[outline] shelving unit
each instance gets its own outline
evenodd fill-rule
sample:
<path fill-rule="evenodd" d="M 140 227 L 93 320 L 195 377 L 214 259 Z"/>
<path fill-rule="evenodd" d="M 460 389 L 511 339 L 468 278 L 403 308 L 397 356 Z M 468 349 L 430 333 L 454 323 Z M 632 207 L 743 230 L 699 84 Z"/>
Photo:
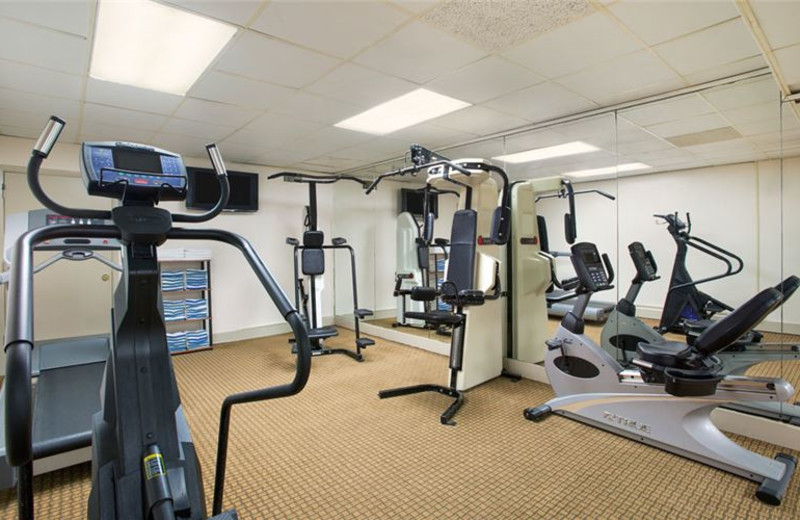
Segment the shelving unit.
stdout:
<path fill-rule="evenodd" d="M 164 302 L 164 313 L 170 351 L 174 355 L 213 349 L 213 335 L 211 293 L 210 252 L 182 249 L 161 251 L 159 260 L 161 271 L 162 295 Z M 198 331 L 203 331 L 195 338 L 188 337 Z M 191 346 L 194 341 L 198 346 Z"/>

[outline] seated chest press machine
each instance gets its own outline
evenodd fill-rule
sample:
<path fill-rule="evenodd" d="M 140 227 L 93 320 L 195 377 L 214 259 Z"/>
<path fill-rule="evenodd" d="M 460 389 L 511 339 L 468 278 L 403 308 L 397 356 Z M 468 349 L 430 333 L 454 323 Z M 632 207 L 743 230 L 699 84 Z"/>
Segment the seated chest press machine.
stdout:
<path fill-rule="evenodd" d="M 373 181 L 366 193 L 373 191 L 382 179 L 393 176 L 415 175 L 422 170 L 428 170 L 427 182 L 434 185 L 456 186 L 460 192 L 459 208 L 454 215 L 451 232 L 450 251 L 446 277 L 440 289 L 429 287 L 413 287 L 409 295 L 415 301 L 432 301 L 438 296 L 453 307 L 453 311 L 405 312 L 407 318 L 423 320 L 429 323 L 452 326 L 448 385 L 426 384 L 380 391 L 378 396 L 382 399 L 425 392 L 435 392 L 451 397 L 453 401 L 440 417 L 441 424 L 456 425 L 452 419 L 464 402 L 464 391 L 496 377 L 504 375 L 502 329 L 504 321 L 500 299 L 502 294 L 500 270 L 503 246 L 507 243 L 510 231 L 510 218 L 508 180 L 504 170 L 485 161 L 476 159 L 452 161 L 414 144 L 411 148 L 411 166 L 383 174 Z M 498 190 L 493 174 L 500 178 L 503 188 Z"/>
<path fill-rule="evenodd" d="M 301 241 L 293 237 L 287 237 L 286 243 L 292 246 L 294 255 L 295 305 L 302 310 L 303 315 L 310 328 L 309 334 L 312 344 L 312 355 L 317 356 L 336 354 L 344 354 L 359 362 L 363 361 L 362 349 L 375 344 L 374 340 L 360 337 L 360 321 L 374 314 L 370 309 L 359 308 L 355 254 L 353 249 L 343 237 L 336 237 L 331 240 L 331 244 L 324 244 L 324 233 L 318 228 L 317 185 L 346 181 L 356 182 L 363 187 L 368 186 L 365 181 L 349 175 L 334 175 L 324 176 L 290 172 L 281 172 L 269 176 L 268 180 L 280 178 L 287 182 L 308 184 L 309 199 L 304 222 L 305 230 Z M 355 340 L 355 351 L 344 348 L 328 348 L 323 344 L 326 339 L 338 336 L 338 332 L 335 326 L 325 326 L 322 322 L 322 291 L 324 287 L 323 276 L 325 272 L 325 250 L 347 250 L 350 256 Z M 308 280 L 308 293 L 304 281 Z M 294 339 L 290 339 L 290 343 L 295 344 Z M 296 353 L 296 345 L 291 350 Z"/>

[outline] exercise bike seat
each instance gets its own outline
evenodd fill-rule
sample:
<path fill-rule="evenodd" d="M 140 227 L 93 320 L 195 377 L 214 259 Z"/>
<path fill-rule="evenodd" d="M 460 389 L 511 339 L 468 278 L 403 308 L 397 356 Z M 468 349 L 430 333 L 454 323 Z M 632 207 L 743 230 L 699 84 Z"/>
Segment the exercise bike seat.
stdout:
<path fill-rule="evenodd" d="M 463 316 L 447 311 L 432 311 L 430 312 L 408 312 L 404 313 L 404 317 L 408 319 L 414 319 L 423 320 L 429 323 L 440 325 L 454 325 L 463 321 Z"/>
<path fill-rule="evenodd" d="M 309 338 L 313 340 L 318 339 L 323 339 L 331 337 L 338 336 L 338 332 L 334 326 L 323 326 L 325 327 L 314 328 L 309 330 Z"/>
<path fill-rule="evenodd" d="M 692 357 L 692 349 L 686 343 L 675 341 L 665 341 L 661 343 L 652 343 L 642 342 L 637 345 L 637 353 L 640 359 L 644 361 L 665 367 L 676 368 L 683 368 L 685 363 Z"/>

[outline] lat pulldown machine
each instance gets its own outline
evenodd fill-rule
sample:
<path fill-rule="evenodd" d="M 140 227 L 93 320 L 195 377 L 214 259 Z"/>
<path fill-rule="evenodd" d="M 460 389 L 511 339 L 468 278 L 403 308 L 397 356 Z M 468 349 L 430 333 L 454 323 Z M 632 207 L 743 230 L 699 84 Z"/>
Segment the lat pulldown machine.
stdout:
<path fill-rule="evenodd" d="M 303 183 L 308 185 L 309 203 L 306 207 L 306 213 L 304 223 L 305 230 L 301 241 L 293 237 L 288 237 L 285 242 L 293 247 L 294 259 L 295 305 L 303 310 L 304 318 L 309 325 L 312 344 L 312 354 L 316 356 L 335 354 L 344 354 L 359 362 L 364 360 L 361 350 L 375 344 L 374 340 L 360 337 L 360 321 L 373 314 L 372 310 L 359 308 L 355 254 L 353 249 L 343 237 L 334 237 L 329 245 L 324 243 L 324 233 L 318 229 L 317 184 L 331 184 L 341 181 L 353 181 L 366 188 L 367 183 L 355 177 L 347 175 L 338 175 L 322 176 L 301 173 L 281 172 L 269 176 L 268 180 L 282 177 L 285 182 Z M 323 276 L 325 272 L 325 250 L 345 250 L 349 252 L 351 269 L 355 342 L 355 351 L 343 348 L 326 348 L 323 340 L 339 335 L 335 326 L 324 326 L 322 322 L 322 291 L 324 287 Z M 307 293 L 304 277 L 308 284 Z M 293 345 L 292 351 L 297 351 Z M 290 341 L 294 346 L 294 340 Z"/>

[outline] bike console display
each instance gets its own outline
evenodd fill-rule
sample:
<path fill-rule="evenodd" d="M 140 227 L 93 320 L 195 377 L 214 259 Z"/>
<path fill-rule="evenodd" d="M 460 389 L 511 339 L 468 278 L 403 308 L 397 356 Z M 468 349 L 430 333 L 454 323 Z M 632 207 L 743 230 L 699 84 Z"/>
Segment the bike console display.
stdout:
<path fill-rule="evenodd" d="M 612 288 L 611 283 L 613 281 L 614 273 L 607 255 L 600 255 L 595 244 L 587 242 L 581 242 L 572 246 L 571 251 L 571 259 L 574 267 L 582 286 L 584 292 L 596 292 Z"/>
<path fill-rule="evenodd" d="M 134 143 L 109 141 L 111 142 L 86 142 L 82 144 L 81 163 L 81 171 L 89 194 L 120 199 L 129 198 L 151 200 L 184 200 L 186 196 L 187 178 L 186 168 L 180 155 L 154 147 Z"/>
<path fill-rule="evenodd" d="M 657 265 L 651 252 L 645 249 L 641 242 L 633 242 L 628 247 L 631 258 L 637 271 L 638 278 L 644 282 L 648 282 L 656 280 L 660 278 L 657 274 Z"/>

